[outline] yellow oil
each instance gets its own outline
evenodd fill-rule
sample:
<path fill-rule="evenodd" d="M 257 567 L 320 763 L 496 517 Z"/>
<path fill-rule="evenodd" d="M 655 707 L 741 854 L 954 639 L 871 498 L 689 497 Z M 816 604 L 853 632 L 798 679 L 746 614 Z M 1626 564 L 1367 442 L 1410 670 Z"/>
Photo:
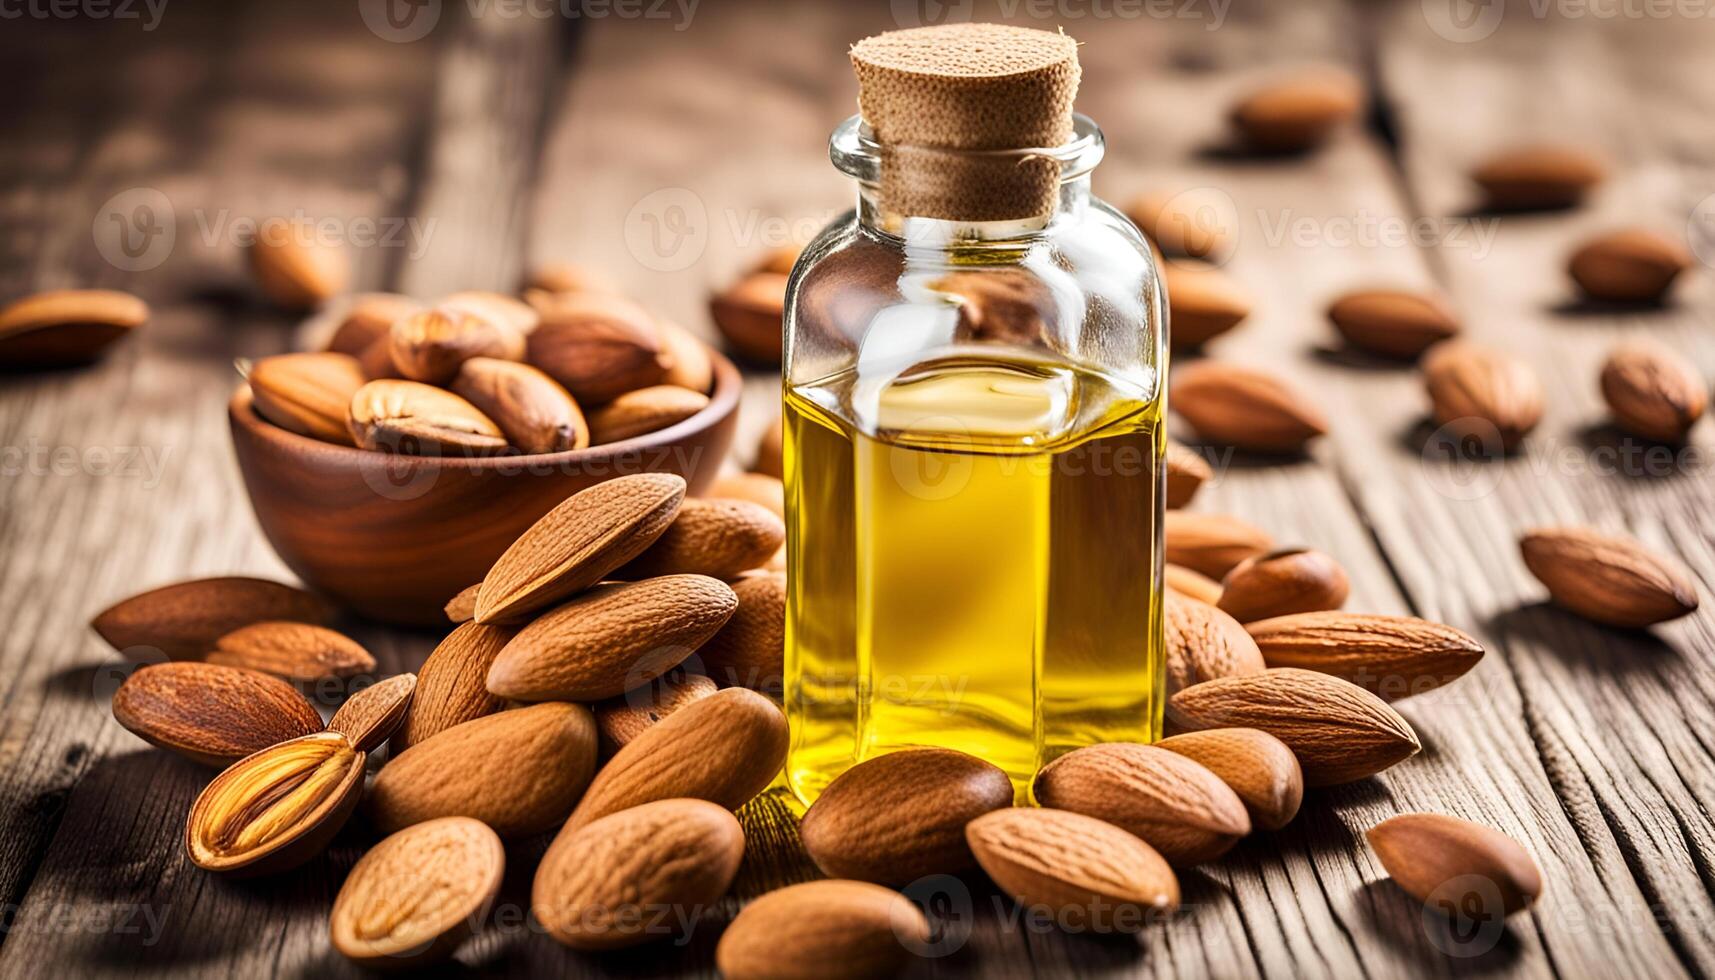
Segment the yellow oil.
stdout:
<path fill-rule="evenodd" d="M 935 359 L 886 379 L 869 380 L 850 372 L 788 389 L 784 398 L 789 577 L 784 696 L 793 734 L 786 776 L 797 797 L 809 803 L 839 772 L 871 756 L 910 746 L 945 746 L 980 756 L 1007 771 L 1022 794 L 1038 767 L 1071 748 L 1102 741 L 1153 741 L 1159 736 L 1162 689 L 1160 550 L 1162 425 L 1160 400 L 1134 385 L 1061 364 L 984 349 Z"/>

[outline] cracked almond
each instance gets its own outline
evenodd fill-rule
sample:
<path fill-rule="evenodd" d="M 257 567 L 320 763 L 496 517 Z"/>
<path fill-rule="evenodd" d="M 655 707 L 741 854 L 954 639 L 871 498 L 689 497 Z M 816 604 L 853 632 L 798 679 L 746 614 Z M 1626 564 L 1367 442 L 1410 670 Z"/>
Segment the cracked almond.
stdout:
<path fill-rule="evenodd" d="M 369 686 L 349 697 L 328 722 L 328 729 L 344 734 L 360 752 L 371 752 L 387 740 L 400 725 L 409 711 L 417 681 L 416 674 L 404 673 Z"/>
<path fill-rule="evenodd" d="M 343 734 L 323 731 L 270 746 L 240 760 L 217 776 L 198 796 L 189 813 L 185 834 L 186 850 L 192 862 L 207 870 L 243 874 L 273 873 L 298 866 L 321 852 L 349 817 L 362 792 L 366 755 L 356 750 Z"/>
<path fill-rule="evenodd" d="M 357 391 L 349 404 L 347 422 L 355 443 L 361 448 L 413 455 L 493 455 L 506 451 L 507 442 L 496 424 L 462 397 L 434 386 L 413 381 L 384 378 L 370 381 Z"/>

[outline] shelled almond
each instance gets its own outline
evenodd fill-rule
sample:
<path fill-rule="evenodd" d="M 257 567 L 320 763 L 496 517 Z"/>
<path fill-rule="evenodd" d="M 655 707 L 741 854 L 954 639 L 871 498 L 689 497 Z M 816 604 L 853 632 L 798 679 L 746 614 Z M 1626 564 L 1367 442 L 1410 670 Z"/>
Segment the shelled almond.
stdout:
<path fill-rule="evenodd" d="M 1284 454 L 1302 452 L 1308 443 L 1328 431 L 1328 421 L 1319 407 L 1292 385 L 1261 369 L 1205 360 L 1182 367 L 1174 375 L 1170 400 L 1173 407 L 1205 441 L 1263 453 Z"/>
<path fill-rule="evenodd" d="M 1580 203 L 1591 189 L 1604 179 L 1606 167 L 1588 150 L 1574 146 L 1539 144 L 1508 149 L 1494 154 L 1478 164 L 1471 172 L 1472 179 L 1485 193 L 1487 207 L 1496 210 L 1526 210 L 1568 207 Z"/>
<path fill-rule="evenodd" d="M 1491 449 L 1512 451 L 1539 422 L 1543 413 L 1543 392 L 1535 372 L 1525 361 L 1499 350 L 1454 339 L 1434 346 L 1423 358 L 1422 371 L 1436 424 L 1459 436 L 1494 444 Z"/>
<path fill-rule="evenodd" d="M 26 296 L 0 308 L 0 363 L 20 368 L 55 368 L 85 363 L 97 359 L 106 348 L 143 326 L 149 318 L 149 308 L 140 298 L 117 290 L 54 290 Z"/>

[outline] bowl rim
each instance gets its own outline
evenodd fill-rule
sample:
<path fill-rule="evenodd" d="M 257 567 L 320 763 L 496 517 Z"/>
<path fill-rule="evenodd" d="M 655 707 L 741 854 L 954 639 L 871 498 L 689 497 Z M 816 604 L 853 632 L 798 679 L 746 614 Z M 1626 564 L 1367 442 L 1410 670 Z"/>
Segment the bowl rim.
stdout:
<path fill-rule="evenodd" d="M 709 346 L 713 380 L 708 405 L 689 418 L 667 427 L 620 441 L 552 453 L 479 456 L 404 456 L 324 441 L 288 430 L 263 418 L 254 408 L 254 394 L 248 382 L 241 381 L 227 403 L 231 418 L 261 441 L 274 443 L 277 448 L 322 455 L 330 465 L 374 465 L 376 459 L 417 460 L 456 470 L 481 471 L 515 468 L 525 461 L 532 466 L 573 466 L 669 445 L 693 434 L 711 428 L 737 411 L 745 379 L 734 363 L 721 352 Z"/>

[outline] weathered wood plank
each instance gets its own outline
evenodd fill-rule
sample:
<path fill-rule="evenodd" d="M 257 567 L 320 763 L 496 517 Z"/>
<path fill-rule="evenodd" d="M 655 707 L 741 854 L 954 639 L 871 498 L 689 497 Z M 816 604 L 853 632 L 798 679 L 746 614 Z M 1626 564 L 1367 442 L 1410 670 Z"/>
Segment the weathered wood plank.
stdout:
<path fill-rule="evenodd" d="M 256 529 L 230 458 L 223 406 L 236 381 L 231 359 L 284 349 L 291 323 L 248 299 L 237 242 L 241 221 L 281 209 L 348 220 L 397 214 L 401 167 L 413 143 L 417 101 L 433 49 L 385 46 L 344 11 L 305 18 L 272 4 L 217 11 L 174 11 L 143 45 L 130 25 L 15 23 L 8 29 L 13 70 L 31 77 L 34 111 L 9 117 L 6 168 L 18 178 L 3 217 L 8 244 L 27 243 L 5 265 L 7 295 L 45 286 L 106 285 L 135 289 L 155 306 L 154 322 L 105 362 L 86 370 L 5 379 L 0 397 L 0 444 L 66 454 L 68 467 L 29 463 L 0 482 L 0 610 L 8 624 L 0 649 L 5 680 L 0 807 L 0 892 L 10 928 L 0 949 L 0 974 L 31 975 L 54 961 L 79 973 L 185 970 L 202 963 L 215 972 L 271 972 L 281 967 L 281 948 L 321 949 L 319 941 L 287 943 L 286 906 L 321 907 L 337 879 L 325 871 L 266 889 L 231 888 L 191 872 L 176 841 L 186 808 L 207 774 L 142 746 L 110 719 L 106 699 L 118 682 L 114 654 L 86 629 L 89 617 L 109 602 L 156 584 L 196 575 L 238 572 L 284 574 Z M 177 236 L 159 262 L 129 271 L 110 263 L 91 235 L 113 195 L 134 188 L 152 189 L 174 212 L 156 214 Z M 358 249 L 359 286 L 378 286 L 375 250 Z M 137 451 L 129 470 L 91 454 Z M 376 652 L 396 664 L 390 640 Z"/>
<path fill-rule="evenodd" d="M 1594 627 L 1542 604 L 1543 591 L 1522 567 L 1514 542 L 1516 531 L 1543 523 L 1590 523 L 1620 529 L 1685 560 L 1706 584 L 1713 580 L 1707 508 L 1712 489 L 1706 433 L 1678 456 L 1622 436 L 1608 426 L 1595 381 L 1601 358 L 1621 336 L 1653 335 L 1707 367 L 1715 363 L 1707 271 L 1699 266 L 1667 309 L 1607 310 L 1577 302 L 1564 272 L 1565 257 L 1587 236 L 1612 227 L 1642 224 L 1676 236 L 1688 232 L 1697 205 L 1715 188 L 1715 139 L 1694 121 L 1715 113 L 1715 87 L 1694 66 L 1715 38 L 1707 18 L 1634 14 L 1601 24 L 1550 8 L 1543 19 L 1515 10 L 1486 37 L 1441 36 L 1401 4 L 1386 21 L 1381 48 L 1385 92 L 1398 108 L 1406 184 L 1426 215 L 1441 221 L 1473 205 L 1463 173 L 1483 155 L 1520 142 L 1555 140 L 1590 146 L 1611 160 L 1614 174 L 1584 209 L 1559 214 L 1503 216 L 1491 250 L 1440 246 L 1434 256 L 1475 337 L 1529 356 L 1541 371 L 1548 396 L 1548 416 L 1523 458 L 1490 466 L 1463 500 L 1420 493 L 1411 514 L 1433 516 L 1459 566 L 1487 571 L 1484 579 L 1407 577 L 1414 592 L 1466 607 L 1487 625 L 1518 681 L 1520 711 L 1567 812 L 1603 881 L 1636 880 L 1614 918 L 1593 917 L 1611 943 L 1666 942 L 1694 973 L 1715 970 L 1715 906 L 1710 902 L 1715 831 L 1710 815 L 1715 766 L 1710 739 L 1710 613 L 1632 634 Z M 1391 551 L 1405 551 L 1421 534 L 1396 517 L 1377 529 Z M 1384 479 L 1372 491 L 1382 497 L 1395 488 Z"/>

